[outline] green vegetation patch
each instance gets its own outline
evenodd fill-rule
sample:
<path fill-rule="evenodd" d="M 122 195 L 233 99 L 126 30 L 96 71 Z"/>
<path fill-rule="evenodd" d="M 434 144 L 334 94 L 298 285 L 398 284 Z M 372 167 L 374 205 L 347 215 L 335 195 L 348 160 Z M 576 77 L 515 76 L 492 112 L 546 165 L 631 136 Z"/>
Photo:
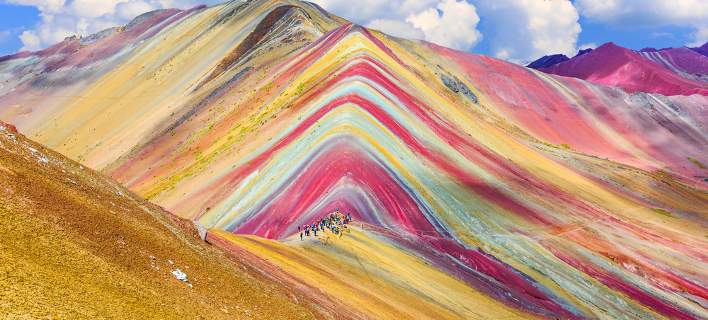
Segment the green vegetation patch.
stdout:
<path fill-rule="evenodd" d="M 705 164 L 704 164 L 700 161 L 692 157 L 687 157 L 687 159 L 701 169 L 705 169 L 707 168 Z"/>
<path fill-rule="evenodd" d="M 656 213 L 669 217 L 673 217 L 672 213 L 666 210 L 659 208 L 652 208 L 651 210 L 655 212 Z"/>

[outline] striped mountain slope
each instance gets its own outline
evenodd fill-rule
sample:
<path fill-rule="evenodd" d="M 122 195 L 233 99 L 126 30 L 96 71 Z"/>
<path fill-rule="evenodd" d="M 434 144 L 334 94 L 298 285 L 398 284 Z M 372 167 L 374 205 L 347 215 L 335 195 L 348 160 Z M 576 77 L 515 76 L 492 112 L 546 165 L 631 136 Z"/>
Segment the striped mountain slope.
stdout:
<path fill-rule="evenodd" d="M 162 20 L 143 19 L 145 31 L 122 43 L 118 39 L 129 27 L 71 51 L 7 58 L 0 64 L 4 85 L 0 90 L 0 117 L 49 147 L 109 175 L 138 194 L 208 229 L 206 239 L 233 252 L 270 276 L 343 316 L 354 318 L 506 319 L 519 318 L 608 319 L 696 319 L 708 317 L 707 159 L 706 95 L 670 96 L 639 92 L 630 93 L 578 79 L 555 76 L 484 56 L 463 53 L 424 42 L 396 38 L 349 23 L 308 2 L 265 0 L 229 3 L 177 12 Z M 298 226 L 313 222 L 336 209 L 348 212 L 355 218 L 351 231 L 325 245 L 311 238 L 300 242 Z M 88 58 L 99 46 L 122 48 L 103 58 Z M 71 61 L 51 69 L 54 60 Z"/>

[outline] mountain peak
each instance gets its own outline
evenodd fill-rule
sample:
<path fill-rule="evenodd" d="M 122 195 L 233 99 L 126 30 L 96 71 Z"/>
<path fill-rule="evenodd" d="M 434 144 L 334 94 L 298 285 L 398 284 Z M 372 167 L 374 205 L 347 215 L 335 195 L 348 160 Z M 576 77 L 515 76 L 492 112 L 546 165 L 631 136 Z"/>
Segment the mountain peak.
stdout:
<path fill-rule="evenodd" d="M 598 53 L 605 54 L 612 54 L 622 52 L 631 52 L 633 51 L 629 49 L 616 44 L 616 43 L 612 42 L 608 42 L 599 46 L 593 50 L 597 55 Z"/>
<path fill-rule="evenodd" d="M 527 65 L 527 67 L 535 69 L 544 68 L 569 60 L 567 56 L 563 54 L 555 54 L 553 55 L 548 55 L 538 59 L 534 61 Z"/>
<path fill-rule="evenodd" d="M 591 48 L 585 48 L 587 49 L 582 49 L 578 51 L 578 52 L 574 57 L 582 56 L 583 55 L 591 52 L 595 49 Z"/>
<path fill-rule="evenodd" d="M 708 42 L 705 43 L 705 44 L 700 47 L 693 48 L 689 48 L 699 53 L 704 56 L 708 57 Z"/>

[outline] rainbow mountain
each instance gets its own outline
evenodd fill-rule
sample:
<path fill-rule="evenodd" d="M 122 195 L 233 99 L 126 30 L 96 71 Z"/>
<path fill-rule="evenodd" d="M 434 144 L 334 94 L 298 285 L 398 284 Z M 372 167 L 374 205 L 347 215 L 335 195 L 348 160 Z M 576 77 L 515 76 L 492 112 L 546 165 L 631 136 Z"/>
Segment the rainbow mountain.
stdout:
<path fill-rule="evenodd" d="M 627 92 L 577 79 L 548 74 L 492 58 L 456 51 L 425 42 L 400 39 L 350 23 L 308 2 L 263 0 L 146 13 L 124 26 L 84 38 L 73 37 L 44 50 L 0 58 L 0 118 L 38 142 L 109 176 L 141 196 L 179 216 L 199 223 L 203 239 L 230 252 L 271 278 L 313 301 L 332 318 L 371 319 L 619 319 L 699 319 L 708 317 L 708 192 L 706 112 L 708 97 L 700 94 L 667 96 L 653 93 Z M 326 244 L 308 237 L 301 242 L 297 227 L 315 221 L 338 208 L 355 218 L 349 233 Z"/>

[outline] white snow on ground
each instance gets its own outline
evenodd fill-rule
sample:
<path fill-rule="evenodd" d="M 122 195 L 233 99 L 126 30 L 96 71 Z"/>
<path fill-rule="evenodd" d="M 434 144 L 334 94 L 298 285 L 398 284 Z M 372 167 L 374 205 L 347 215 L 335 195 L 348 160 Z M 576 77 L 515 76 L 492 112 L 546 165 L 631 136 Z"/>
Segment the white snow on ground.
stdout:
<path fill-rule="evenodd" d="M 179 280 L 184 282 L 188 282 L 187 274 L 182 271 L 178 268 L 174 270 L 173 269 L 172 273 L 175 278 Z"/>
<path fill-rule="evenodd" d="M 38 150 L 34 148 L 30 147 L 28 147 L 28 148 L 35 157 L 37 157 L 39 162 L 45 164 L 49 163 L 49 159 L 44 155 L 38 152 Z"/>
<path fill-rule="evenodd" d="M 208 231 L 206 227 L 203 226 L 199 223 L 195 221 L 193 223 L 194 225 L 197 229 L 199 236 L 202 240 L 206 241 L 207 231 Z"/>

